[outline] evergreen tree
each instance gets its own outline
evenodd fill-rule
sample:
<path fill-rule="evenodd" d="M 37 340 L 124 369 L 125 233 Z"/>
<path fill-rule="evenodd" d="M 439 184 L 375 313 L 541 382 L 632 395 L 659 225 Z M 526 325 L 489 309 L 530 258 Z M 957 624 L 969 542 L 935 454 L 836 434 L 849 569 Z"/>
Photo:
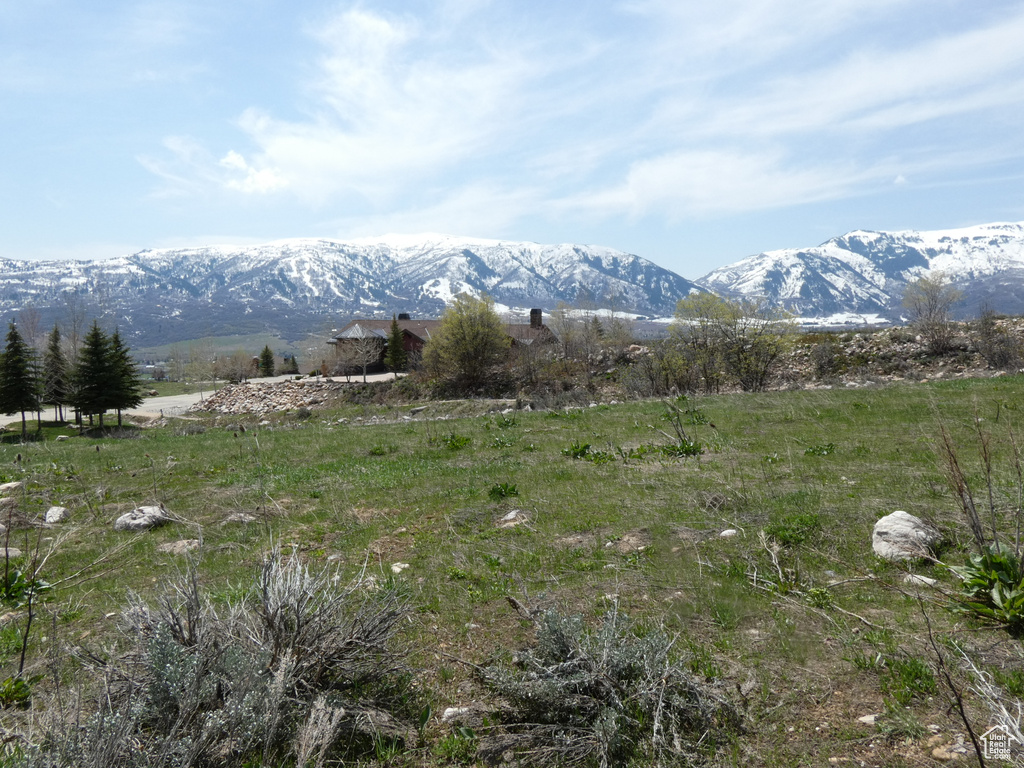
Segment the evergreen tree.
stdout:
<path fill-rule="evenodd" d="M 113 408 L 117 410 L 118 426 L 122 426 L 122 411 L 138 407 L 143 401 L 141 390 L 142 383 L 136 366 L 130 355 L 130 350 L 123 342 L 116 328 L 110 340 L 110 366 L 114 375 L 115 389 L 111 402 Z"/>
<path fill-rule="evenodd" d="M 55 421 L 62 421 L 64 417 L 63 406 L 67 404 L 70 392 L 69 379 L 69 366 L 61 345 L 61 335 L 59 327 L 55 326 L 48 338 L 47 347 L 43 359 L 42 402 L 54 405 Z"/>
<path fill-rule="evenodd" d="M 34 353 L 21 337 L 13 321 L 9 326 L 5 350 L 0 356 L 0 411 L 10 416 L 20 411 L 22 418 L 22 440 L 27 437 L 26 411 L 35 411 L 40 407 L 38 373 L 33 359 Z"/>
<path fill-rule="evenodd" d="M 405 369 L 408 362 L 408 356 L 404 346 L 404 335 L 398 323 L 396 316 L 393 316 L 387 344 L 387 349 L 385 357 L 385 362 L 388 368 L 396 373 Z"/>
<path fill-rule="evenodd" d="M 267 344 L 260 354 L 258 368 L 259 366 L 260 375 L 264 377 L 270 377 L 274 375 L 275 371 L 275 364 L 273 352 Z"/>
<path fill-rule="evenodd" d="M 74 377 L 74 382 L 76 391 L 74 404 L 83 415 L 99 415 L 99 426 L 103 428 L 103 413 L 114 406 L 117 383 L 117 375 L 113 369 L 110 340 L 94 319 L 93 325 L 84 338 L 80 349 Z"/>

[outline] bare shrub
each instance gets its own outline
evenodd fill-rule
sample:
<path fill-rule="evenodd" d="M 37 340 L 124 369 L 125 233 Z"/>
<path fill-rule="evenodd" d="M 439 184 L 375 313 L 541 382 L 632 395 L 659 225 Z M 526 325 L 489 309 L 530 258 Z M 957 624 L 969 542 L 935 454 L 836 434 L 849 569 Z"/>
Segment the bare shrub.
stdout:
<path fill-rule="evenodd" d="M 539 619 L 536 646 L 515 655 L 512 665 L 494 665 L 482 671 L 484 682 L 510 704 L 511 710 L 502 726 L 481 737 L 481 754 L 486 758 L 511 750 L 534 764 L 624 766 L 634 759 L 658 766 L 662 760 L 694 752 L 697 744 L 712 742 L 741 726 L 741 717 L 733 705 L 710 685 L 700 682 L 674 652 L 674 639 L 658 628 L 638 634 L 629 619 L 613 607 L 596 630 L 590 631 L 579 616 L 567 617 L 550 610 Z"/>
<path fill-rule="evenodd" d="M 406 612 L 406 602 L 391 588 L 370 589 L 359 580 L 345 584 L 331 571 L 312 573 L 295 557 L 286 559 L 275 550 L 264 561 L 251 597 L 233 605 L 216 606 L 202 590 L 194 572 L 151 606 L 133 594 L 120 624 L 130 644 L 127 652 L 103 662 L 93 657 L 93 666 L 103 672 L 102 693 L 93 716 L 51 722 L 36 745 L 15 765 L 111 768 L 147 766 L 194 768 L 267 764 L 323 765 L 328 756 L 364 752 L 383 742 L 401 743 L 411 730 L 393 711 L 406 696 L 404 652 L 394 644 L 399 622 Z"/>

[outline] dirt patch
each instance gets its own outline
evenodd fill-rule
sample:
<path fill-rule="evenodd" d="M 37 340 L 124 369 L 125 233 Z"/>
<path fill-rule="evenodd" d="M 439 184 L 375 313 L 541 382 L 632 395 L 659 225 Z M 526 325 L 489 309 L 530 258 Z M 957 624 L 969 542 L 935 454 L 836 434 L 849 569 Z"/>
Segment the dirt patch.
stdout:
<path fill-rule="evenodd" d="M 374 520 L 392 518 L 398 516 L 398 511 L 384 508 L 362 507 L 355 507 L 347 511 L 359 524 L 367 524 Z"/>
<path fill-rule="evenodd" d="M 653 540 L 649 531 L 645 529 L 640 529 L 625 533 L 617 539 L 612 542 L 614 549 L 621 554 L 627 554 L 645 549 L 651 545 Z"/>
<path fill-rule="evenodd" d="M 595 548 L 597 541 L 595 534 L 587 532 L 588 533 L 578 533 L 572 534 L 555 539 L 553 543 L 556 547 L 563 549 L 591 549 Z"/>

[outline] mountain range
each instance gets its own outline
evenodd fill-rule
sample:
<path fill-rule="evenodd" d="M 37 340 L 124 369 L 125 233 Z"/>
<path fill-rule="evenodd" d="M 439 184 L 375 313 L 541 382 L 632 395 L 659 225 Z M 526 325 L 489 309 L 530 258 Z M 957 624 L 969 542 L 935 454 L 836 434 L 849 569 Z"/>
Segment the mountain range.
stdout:
<path fill-rule="evenodd" d="M 35 307 L 43 330 L 73 311 L 118 327 L 133 346 L 153 346 L 202 337 L 270 333 L 292 341 L 335 326 L 353 316 L 389 317 L 396 312 L 435 318 L 458 292 L 488 293 L 504 309 L 553 308 L 560 304 L 611 308 L 650 318 L 671 317 L 678 299 L 701 289 L 732 297 L 763 297 L 804 318 L 851 323 L 899 321 L 901 296 L 908 282 L 928 272 L 942 271 L 965 294 L 958 311 L 971 316 L 982 306 L 1013 314 L 1024 314 L 1024 223 L 998 223 L 941 231 L 851 232 L 811 248 L 775 250 L 751 256 L 691 281 L 638 256 L 599 246 L 541 244 L 432 235 L 390 236 L 363 240 L 292 239 L 251 246 L 215 246 L 142 251 L 118 258 L 88 261 L 0 261 L 0 310 L 5 318 L 21 317 L 27 307 Z"/>
<path fill-rule="evenodd" d="M 963 295 L 955 310 L 961 316 L 974 316 L 983 305 L 1009 314 L 1024 314 L 1024 223 L 995 223 L 950 230 L 885 232 L 855 231 L 832 239 L 816 247 L 763 252 L 711 272 L 695 281 L 702 287 L 722 295 L 765 298 L 801 317 L 841 319 L 843 315 L 898 322 L 901 311 L 900 301 L 907 284 L 926 273 L 942 272 Z"/>
<path fill-rule="evenodd" d="M 598 246 L 540 244 L 463 238 L 441 235 L 418 235 L 349 241 L 293 239 L 252 246 L 218 246 L 143 251 L 114 259 L 87 261 L 0 261 L 0 311 L 9 318 L 30 305 L 37 308 L 44 328 L 59 320 L 69 301 L 88 304 L 88 314 L 118 326 L 133 346 L 148 346 L 204 337 L 271 332 L 293 341 L 319 329 L 337 327 L 351 315 L 390 317 L 395 311 L 436 318 L 455 294 L 464 291 L 489 294 L 498 304 L 511 308 L 555 308 L 558 304 L 607 306 L 647 316 L 671 315 L 677 301 L 697 287 L 692 282 L 641 257 Z"/>

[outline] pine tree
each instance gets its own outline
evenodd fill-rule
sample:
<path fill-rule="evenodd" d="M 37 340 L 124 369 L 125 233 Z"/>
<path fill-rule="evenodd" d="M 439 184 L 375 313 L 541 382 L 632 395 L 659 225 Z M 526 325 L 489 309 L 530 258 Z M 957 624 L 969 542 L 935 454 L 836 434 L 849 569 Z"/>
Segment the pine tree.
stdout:
<path fill-rule="evenodd" d="M 117 377 L 112 365 L 111 345 L 110 340 L 94 319 L 93 325 L 84 338 L 79 354 L 74 376 L 75 394 L 75 405 L 83 415 L 99 415 L 99 427 L 103 428 L 103 413 L 114 406 Z"/>
<path fill-rule="evenodd" d="M 396 316 L 393 315 L 392 322 L 389 334 L 385 362 L 388 368 L 396 373 L 406 368 L 408 361 L 408 356 L 404 346 L 404 335 L 398 323 Z"/>
<path fill-rule="evenodd" d="M 38 372 L 34 363 L 34 353 L 21 337 L 13 321 L 9 326 L 5 350 L 0 356 L 0 411 L 10 416 L 20 411 L 22 418 L 22 440 L 26 439 L 27 435 L 26 411 L 34 411 L 39 409 L 39 385 Z"/>
<path fill-rule="evenodd" d="M 110 340 L 110 366 L 114 375 L 115 385 L 111 407 L 117 410 L 118 426 L 122 426 L 122 411 L 138 407 L 144 401 L 141 392 L 141 380 L 136 366 L 130 355 L 130 350 L 123 342 L 116 328 Z"/>
<path fill-rule="evenodd" d="M 62 421 L 64 417 L 63 406 L 67 404 L 70 391 L 69 382 L 69 366 L 61 345 L 61 335 L 59 327 L 55 326 L 48 338 L 47 348 L 43 360 L 42 402 L 54 405 L 55 421 Z"/>
<path fill-rule="evenodd" d="M 274 376 L 275 370 L 275 364 L 273 352 L 267 344 L 260 354 L 258 366 L 261 376 L 268 377 Z"/>

